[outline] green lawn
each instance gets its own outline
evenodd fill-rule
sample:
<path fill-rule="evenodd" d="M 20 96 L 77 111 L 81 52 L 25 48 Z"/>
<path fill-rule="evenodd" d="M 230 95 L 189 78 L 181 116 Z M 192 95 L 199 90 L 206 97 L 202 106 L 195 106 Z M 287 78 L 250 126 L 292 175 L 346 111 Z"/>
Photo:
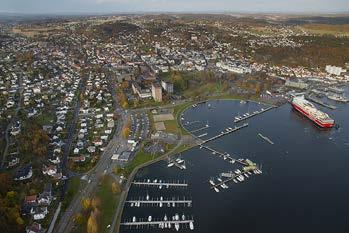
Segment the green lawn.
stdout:
<path fill-rule="evenodd" d="M 100 210 L 101 214 L 100 219 L 99 232 L 109 232 L 109 229 L 107 229 L 107 226 L 112 223 L 113 217 L 116 209 L 119 203 L 120 194 L 114 194 L 112 191 L 112 183 L 116 181 L 110 176 L 105 176 L 102 180 L 97 190 L 96 195 L 99 198 L 100 202 Z"/>
<path fill-rule="evenodd" d="M 154 159 L 152 155 L 144 152 L 142 148 L 140 151 L 136 153 L 135 158 L 122 169 L 121 172 L 123 174 L 126 176 L 129 176 L 134 169 L 138 166 L 147 162 L 153 159 Z"/>
<path fill-rule="evenodd" d="M 64 200 L 62 204 L 62 210 L 64 210 L 67 208 L 71 201 L 79 190 L 80 190 L 81 186 L 82 186 L 80 177 L 74 177 L 69 180 L 68 186 Z"/>
<path fill-rule="evenodd" d="M 174 134 L 178 134 L 179 132 L 179 130 L 178 125 L 176 120 L 170 120 L 168 121 L 164 121 L 165 126 L 166 128 L 166 132 Z"/>

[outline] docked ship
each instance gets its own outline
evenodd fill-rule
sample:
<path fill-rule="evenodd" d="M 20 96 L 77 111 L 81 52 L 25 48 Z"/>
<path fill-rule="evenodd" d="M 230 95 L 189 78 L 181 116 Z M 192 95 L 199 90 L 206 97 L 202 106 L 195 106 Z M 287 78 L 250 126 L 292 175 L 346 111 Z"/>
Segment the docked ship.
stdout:
<path fill-rule="evenodd" d="M 294 97 L 291 103 L 294 108 L 308 118 L 314 122 L 314 123 L 323 128 L 330 128 L 334 126 L 335 122 L 329 115 L 319 110 L 311 103 L 304 98 L 304 96 L 296 96 L 298 97 Z"/>

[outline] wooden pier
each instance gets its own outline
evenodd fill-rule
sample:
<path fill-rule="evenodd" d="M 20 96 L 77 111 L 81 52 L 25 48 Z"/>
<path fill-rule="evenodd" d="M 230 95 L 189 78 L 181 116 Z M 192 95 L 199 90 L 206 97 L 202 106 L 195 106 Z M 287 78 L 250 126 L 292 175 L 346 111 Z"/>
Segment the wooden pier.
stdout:
<path fill-rule="evenodd" d="M 271 106 L 267 108 L 256 112 L 256 113 L 249 114 L 248 116 L 242 117 L 239 119 L 234 120 L 234 123 L 238 123 L 242 121 L 246 120 L 253 117 L 268 111 L 274 108 L 276 108 L 275 106 Z"/>

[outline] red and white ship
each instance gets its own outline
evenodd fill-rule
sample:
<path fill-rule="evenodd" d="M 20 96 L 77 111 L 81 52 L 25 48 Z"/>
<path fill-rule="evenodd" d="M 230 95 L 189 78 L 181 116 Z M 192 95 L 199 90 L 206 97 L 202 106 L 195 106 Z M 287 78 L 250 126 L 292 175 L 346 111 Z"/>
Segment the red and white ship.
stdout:
<path fill-rule="evenodd" d="M 292 102 L 291 102 L 293 107 L 298 111 L 311 120 L 319 126 L 323 128 L 330 128 L 334 126 L 335 122 L 329 115 L 319 110 L 311 103 L 304 98 L 304 96 L 298 96 L 293 98 Z"/>

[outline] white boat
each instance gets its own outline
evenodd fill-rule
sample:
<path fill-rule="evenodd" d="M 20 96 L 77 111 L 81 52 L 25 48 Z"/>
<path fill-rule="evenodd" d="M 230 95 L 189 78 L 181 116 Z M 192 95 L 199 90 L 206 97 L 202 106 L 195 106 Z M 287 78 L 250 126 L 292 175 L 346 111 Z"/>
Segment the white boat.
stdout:
<path fill-rule="evenodd" d="M 152 220 L 152 216 L 149 216 L 148 219 L 149 222 L 153 221 Z"/>
<path fill-rule="evenodd" d="M 149 199 L 149 195 L 147 194 L 146 199 L 148 202 Z"/>
<path fill-rule="evenodd" d="M 220 182 L 222 182 L 222 179 L 219 177 L 216 179 Z"/>
<path fill-rule="evenodd" d="M 234 184 L 235 183 L 237 183 L 239 182 L 235 179 L 233 179 Z"/>
<path fill-rule="evenodd" d="M 172 162 L 168 164 L 167 167 L 171 167 L 175 164 Z"/>
<path fill-rule="evenodd" d="M 130 206 L 133 207 L 134 205 L 133 201 L 132 203 L 131 201 Z"/>
<path fill-rule="evenodd" d="M 164 217 L 164 221 L 167 221 L 168 219 L 166 214 Z"/>
<path fill-rule="evenodd" d="M 211 179 L 210 178 L 209 183 L 214 186 L 215 184 L 213 180 Z"/>
<path fill-rule="evenodd" d="M 132 222 L 136 222 L 136 217 L 134 216 L 133 215 Z"/>
<path fill-rule="evenodd" d="M 185 215 L 183 213 L 182 218 L 182 220 L 185 221 Z"/>
<path fill-rule="evenodd" d="M 219 190 L 219 189 L 215 187 L 214 186 L 214 189 L 218 194 Z"/>
<path fill-rule="evenodd" d="M 176 161 L 178 163 L 183 163 L 185 161 L 183 159 L 177 158 Z"/>
<path fill-rule="evenodd" d="M 175 216 L 175 220 L 178 221 L 179 220 L 179 216 L 176 212 Z"/>
<path fill-rule="evenodd" d="M 179 230 L 180 227 L 178 223 L 175 223 L 175 227 L 176 231 L 180 231 Z"/>
<path fill-rule="evenodd" d="M 192 221 L 189 223 L 190 230 L 194 230 L 194 225 Z"/>

